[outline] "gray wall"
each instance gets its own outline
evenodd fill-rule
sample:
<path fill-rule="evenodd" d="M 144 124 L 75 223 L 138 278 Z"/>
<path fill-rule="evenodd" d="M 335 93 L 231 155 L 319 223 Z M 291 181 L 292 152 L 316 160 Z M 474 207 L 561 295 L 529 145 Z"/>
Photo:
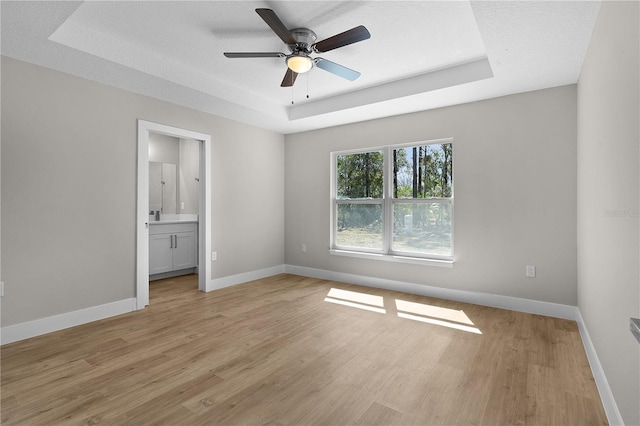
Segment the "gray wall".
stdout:
<path fill-rule="evenodd" d="M 284 136 L 214 116 L 120 90 L 8 58 L 2 56 L 2 135 L 2 225 L 2 277 L 5 284 L 5 295 L 2 299 L 2 325 L 6 326 L 120 300 L 135 297 L 135 275 L 137 118 L 212 135 L 212 246 L 219 254 L 217 262 L 212 263 L 212 279 L 284 264 L 284 204 Z"/>
<path fill-rule="evenodd" d="M 576 85 L 571 85 L 452 107 L 286 136 L 285 213 L 286 217 L 285 260 L 288 264 L 420 284 L 525 298 L 571 305 L 576 305 Z M 454 251 L 454 269 L 333 256 L 329 254 L 330 172 L 329 162 L 331 151 L 429 140 L 453 136 L 455 209 Z M 537 278 L 525 278 L 525 268 L 528 264 L 537 266 Z M 307 244 L 307 254 L 300 253 L 301 243 Z"/>
<path fill-rule="evenodd" d="M 619 409 L 626 425 L 640 425 L 640 347 L 629 331 L 629 316 L 640 317 L 639 235 L 638 216 L 640 184 L 639 129 L 640 114 L 639 105 L 639 10 L 637 2 L 603 2 L 578 84 L 578 304 Z"/>

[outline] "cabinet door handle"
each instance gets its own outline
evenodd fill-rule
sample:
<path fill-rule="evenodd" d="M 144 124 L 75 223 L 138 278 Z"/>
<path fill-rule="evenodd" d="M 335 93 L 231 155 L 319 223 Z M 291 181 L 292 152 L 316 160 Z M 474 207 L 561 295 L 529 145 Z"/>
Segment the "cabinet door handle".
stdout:
<path fill-rule="evenodd" d="M 170 247 L 172 250 L 173 246 L 173 235 L 170 235 Z"/>
<path fill-rule="evenodd" d="M 178 243 L 177 235 L 173 236 L 175 237 L 175 243 L 174 245 L 177 250 L 178 246 L 177 241 Z"/>

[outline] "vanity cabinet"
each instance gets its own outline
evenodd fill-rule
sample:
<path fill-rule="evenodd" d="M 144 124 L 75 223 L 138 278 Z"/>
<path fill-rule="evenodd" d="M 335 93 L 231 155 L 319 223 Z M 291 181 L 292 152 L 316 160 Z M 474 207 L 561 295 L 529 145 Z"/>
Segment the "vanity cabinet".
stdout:
<path fill-rule="evenodd" d="M 149 274 L 152 275 L 187 269 L 191 269 L 197 267 L 197 225 L 195 222 L 185 223 L 173 223 L 151 222 L 149 233 Z"/>

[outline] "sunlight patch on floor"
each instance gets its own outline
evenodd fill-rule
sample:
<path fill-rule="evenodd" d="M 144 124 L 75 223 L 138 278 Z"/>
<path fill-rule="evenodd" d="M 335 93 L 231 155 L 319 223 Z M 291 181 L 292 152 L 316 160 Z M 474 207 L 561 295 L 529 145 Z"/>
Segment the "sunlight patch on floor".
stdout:
<path fill-rule="evenodd" d="M 471 325 L 475 325 L 462 310 L 457 310 L 430 305 L 396 299 L 395 301 L 397 310 L 413 314 L 437 318 L 448 321 Z"/>
<path fill-rule="evenodd" d="M 324 299 L 324 301 L 328 302 L 356 308 L 385 314 L 387 312 L 384 308 L 384 302 L 382 297 L 363 293 L 332 288 Z"/>
<path fill-rule="evenodd" d="M 420 303 L 407 301 L 399 299 L 395 299 L 395 304 L 397 312 L 397 317 L 459 330 L 477 334 L 483 334 L 462 310 L 458 310 Z M 380 296 L 364 293 L 333 288 L 332 287 L 323 301 L 341 305 L 384 314 L 387 314 L 384 304 L 384 298 Z"/>
<path fill-rule="evenodd" d="M 478 328 L 455 323 L 451 322 L 444 321 L 431 318 L 414 315 L 401 312 L 398 312 L 398 317 L 426 323 L 436 325 L 442 326 L 459 330 L 473 333 L 478 334 L 482 334 Z"/>
<path fill-rule="evenodd" d="M 482 334 L 478 328 L 472 327 L 474 324 L 462 310 L 457 310 L 397 299 L 395 301 L 398 313 L 398 317 L 446 327 L 478 334 Z"/>
<path fill-rule="evenodd" d="M 380 307 L 384 307 L 383 297 L 364 293 L 344 290 L 332 288 L 326 296 L 329 297 L 339 299 Z"/>

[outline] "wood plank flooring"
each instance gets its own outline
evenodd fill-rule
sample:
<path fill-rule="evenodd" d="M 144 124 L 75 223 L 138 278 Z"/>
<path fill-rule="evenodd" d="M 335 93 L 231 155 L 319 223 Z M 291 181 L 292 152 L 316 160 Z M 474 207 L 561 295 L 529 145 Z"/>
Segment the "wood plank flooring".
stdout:
<path fill-rule="evenodd" d="M 1 420 L 5 425 L 138 425 L 155 424 L 178 425 L 250 424 L 299 425 L 589 425 L 607 423 L 575 322 L 285 274 L 208 293 L 198 292 L 196 275 L 152 282 L 149 308 L 1 347 Z"/>

